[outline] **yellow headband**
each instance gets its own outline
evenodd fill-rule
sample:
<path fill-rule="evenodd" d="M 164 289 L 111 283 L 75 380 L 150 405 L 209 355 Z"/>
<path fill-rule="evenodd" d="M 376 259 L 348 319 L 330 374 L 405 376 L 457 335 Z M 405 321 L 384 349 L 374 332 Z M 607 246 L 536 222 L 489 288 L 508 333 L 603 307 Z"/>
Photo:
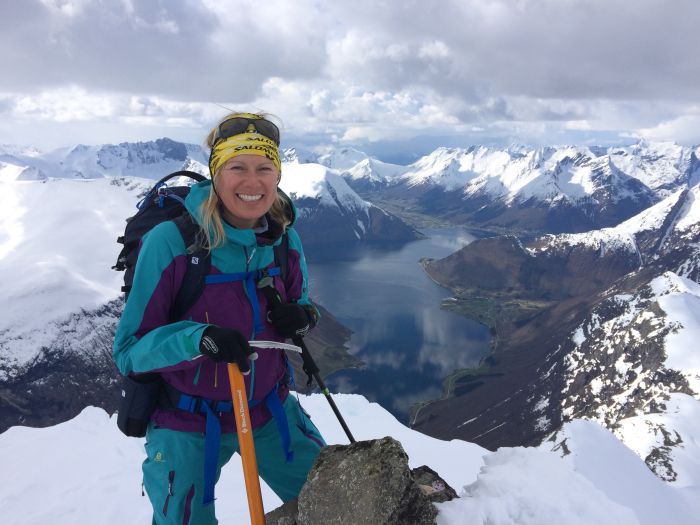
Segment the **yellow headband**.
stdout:
<path fill-rule="evenodd" d="M 261 156 L 267 158 L 272 161 L 277 169 L 281 172 L 281 162 L 278 148 L 275 142 L 261 134 L 254 132 L 248 132 L 235 135 L 217 143 L 213 147 L 209 164 L 210 172 L 213 178 L 220 168 L 229 160 L 239 155 L 250 154 Z"/>

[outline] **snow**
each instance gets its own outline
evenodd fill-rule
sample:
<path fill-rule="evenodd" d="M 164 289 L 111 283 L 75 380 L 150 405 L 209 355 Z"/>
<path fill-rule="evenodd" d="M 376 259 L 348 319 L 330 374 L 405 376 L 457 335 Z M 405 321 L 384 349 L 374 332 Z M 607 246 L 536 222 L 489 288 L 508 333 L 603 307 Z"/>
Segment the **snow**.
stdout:
<path fill-rule="evenodd" d="M 484 147 L 458 148 L 439 148 L 410 165 L 406 173 L 400 178 L 410 186 L 426 184 L 441 186 L 449 191 L 461 190 L 467 195 L 477 196 L 485 194 L 494 199 L 500 199 L 509 204 L 534 199 L 553 204 L 563 200 L 574 203 L 588 199 L 600 190 L 608 188 L 612 199 L 635 198 L 627 185 L 630 178 L 636 178 L 663 199 L 684 184 L 692 149 L 673 145 L 660 144 L 643 148 L 614 149 L 597 154 L 587 147 L 562 146 L 531 149 L 523 147 L 504 150 Z"/>
<path fill-rule="evenodd" d="M 562 234 L 554 236 L 547 236 L 548 242 L 541 245 L 537 250 L 543 251 L 552 247 L 574 245 L 588 246 L 594 249 L 605 250 L 618 249 L 639 252 L 635 237 L 644 232 L 661 228 L 664 222 L 681 196 L 683 190 L 678 190 L 663 200 L 614 227 L 575 234 Z M 666 233 L 667 238 L 674 231 L 682 232 L 696 228 L 700 222 L 700 187 L 697 186 L 689 190 L 684 204 L 680 211 L 679 216 Z"/>
<path fill-rule="evenodd" d="M 307 198 L 317 199 L 321 205 L 336 207 L 348 210 L 369 210 L 370 204 L 363 200 L 352 190 L 341 176 L 327 167 L 320 164 L 310 163 L 301 164 L 297 163 L 284 163 L 282 167 L 282 178 L 280 184 L 280 188 L 291 197 L 296 200 Z"/>
<path fill-rule="evenodd" d="M 369 158 L 369 156 L 365 153 L 350 147 L 336 148 L 331 146 L 326 148 L 325 147 L 325 152 L 318 156 L 318 163 L 335 170 L 348 170 L 360 162 Z"/>
<path fill-rule="evenodd" d="M 697 423 L 700 412 L 700 360 L 697 343 L 700 336 L 700 284 L 671 272 L 666 272 L 632 295 L 619 293 L 608 300 L 622 309 L 615 316 L 603 322 L 594 315 L 572 333 L 572 340 L 581 342 L 567 357 L 568 368 L 571 373 L 565 381 L 563 417 L 574 417 L 576 399 L 567 392 L 575 380 L 585 378 L 587 399 L 595 405 L 587 407 L 591 417 L 613 429 L 616 436 L 650 466 L 659 477 L 679 487 L 700 487 L 700 470 L 698 466 L 700 454 Z M 656 367 L 636 357 L 636 350 L 647 344 L 663 345 L 662 362 Z M 612 353 L 613 348 L 622 346 L 629 349 L 610 362 L 604 357 L 590 352 L 583 336 L 595 338 L 592 344 L 602 352 Z M 615 374 L 604 379 L 602 375 L 607 366 L 613 366 Z M 680 373 L 696 396 L 690 396 L 684 381 L 673 381 Z M 611 395 L 602 405 L 597 396 L 604 393 Z M 643 404 L 634 407 L 635 399 L 639 400 L 641 391 Z"/>
<path fill-rule="evenodd" d="M 665 187 L 672 185 L 680 179 L 687 168 L 690 155 L 690 148 L 684 148 L 674 143 L 662 142 L 652 143 L 645 141 L 641 141 L 633 146 L 622 148 L 611 148 L 609 152 L 611 161 L 624 172 L 640 181 L 663 196 L 669 191 Z"/>
<path fill-rule="evenodd" d="M 677 477 L 674 483 L 674 487 L 687 490 L 690 494 L 700 486 L 700 442 L 697 438 L 700 434 L 700 402 L 689 395 L 674 392 L 665 403 L 665 412 L 640 415 L 622 420 L 616 434 L 624 440 L 625 445 L 635 452 L 640 458 L 645 458 L 656 448 L 668 447 L 664 429 L 672 441 L 680 439 L 681 443 L 667 451 Z"/>
<path fill-rule="evenodd" d="M 613 502 L 585 478 L 570 468 L 554 454 L 536 449 L 514 448 L 503 448 L 485 458 L 485 463 L 476 482 L 465 487 L 460 499 L 441 504 L 438 524 L 487 525 L 530 525 L 553 524 L 584 525 L 635 525 L 639 523 L 632 511 Z"/>
<path fill-rule="evenodd" d="M 700 348 L 697 343 L 700 339 L 700 284 L 667 271 L 661 276 L 653 280 L 650 285 L 657 296 L 659 304 L 669 318 L 677 324 L 677 328 L 666 336 L 665 342 L 666 356 L 666 367 L 681 371 L 688 381 L 695 394 L 700 397 Z"/>
<path fill-rule="evenodd" d="M 633 510 L 640 525 L 655 525 L 665 523 L 672 523 L 676 525 L 698 523 L 694 513 L 698 510 L 697 487 L 692 491 L 686 491 L 665 483 L 654 475 L 633 451 L 628 448 L 606 429 L 593 421 L 575 420 L 564 425 L 561 431 L 557 433 L 555 441 L 559 443 L 566 439 L 566 447 L 571 453 L 563 457 L 574 470 L 583 476 L 615 503 Z M 544 450 L 557 450 L 548 441 L 539 446 Z M 587 523 L 599 523 L 593 519 Z"/>
<path fill-rule="evenodd" d="M 586 339 L 582 326 L 581 326 L 577 328 L 572 336 L 572 340 L 576 346 L 581 346 Z"/>
<path fill-rule="evenodd" d="M 458 440 L 444 441 L 423 435 L 404 426 L 380 406 L 358 395 L 334 394 L 334 399 L 356 438 L 362 440 L 391 436 L 400 441 L 408 454 L 411 468 L 428 464 L 461 494 L 459 499 L 437 505 L 439 525 L 533 525 L 547 524 L 648 525 L 662 523 L 681 525 L 695 523 L 691 498 L 698 496 L 698 486 L 681 490 L 665 484 L 653 475 L 636 455 L 621 444 L 611 433 L 592 422 L 576 421 L 567 424 L 556 439 L 564 439 L 571 454 L 561 458 L 561 448 L 548 441 L 538 448 L 502 448 L 492 453 L 476 445 Z M 145 456 L 142 439 L 128 438 L 118 432 L 114 415 L 111 419 L 102 409 L 88 407 L 73 420 L 45 429 L 14 427 L 0 435 L 0 506 L 3 510 L 3 523 L 69 525 L 84 523 L 107 525 L 150 522 L 151 509 L 148 498 L 141 496 L 141 464 Z M 235 456 L 224 469 L 217 490 L 217 515 L 221 523 L 248 523 L 247 504 L 239 457 Z M 346 438 L 324 397 L 315 394 L 299 398 L 329 444 L 347 444 Z M 262 493 L 266 512 L 282 503 L 262 481 Z"/>
<path fill-rule="evenodd" d="M 49 346 L 60 337 L 61 325 L 69 321 L 72 314 L 95 309 L 119 297 L 124 275 L 111 269 L 121 249 L 116 240 L 124 231 L 125 219 L 135 214 L 140 195 L 153 185 L 153 179 L 102 175 L 95 179 L 73 178 L 53 178 L 29 181 L 17 180 L 16 173 L 0 166 L 0 300 L 1 304 L 10 305 L 0 317 L 0 360 L 4 367 L 16 370 L 36 357 L 44 346 Z M 320 205 L 342 208 L 344 217 L 352 210 L 357 219 L 368 218 L 369 203 L 362 200 L 339 175 L 318 164 L 284 163 L 282 187 L 298 197 L 311 197 L 320 200 Z M 128 154 L 128 147 L 105 148 L 82 147 L 72 153 L 85 159 L 89 152 L 97 151 Z M 366 229 L 365 223 L 357 222 L 358 235 Z M 160 178 L 169 172 L 165 171 L 154 176 Z M 7 372 L 0 372 L 0 378 L 5 378 Z"/>
<path fill-rule="evenodd" d="M 689 193 L 687 201 L 675 226 L 677 230 L 684 231 L 692 227 L 697 227 L 698 223 L 700 223 L 700 187 L 696 186 L 695 185 Z"/>
<path fill-rule="evenodd" d="M 32 167 L 49 177 L 89 179 L 110 176 L 134 176 L 154 179 L 158 179 L 169 173 L 183 169 L 188 169 L 202 173 L 207 173 L 208 156 L 201 146 L 181 143 L 166 138 L 148 142 L 109 144 L 93 146 L 80 145 L 70 148 L 61 148 L 41 154 L 33 150 L 16 151 L 11 157 L 3 156 L 0 160 L 21 167 Z"/>
<path fill-rule="evenodd" d="M 18 179 L 26 167 L 10 163 L 0 162 L 0 183 L 9 182 Z"/>
<path fill-rule="evenodd" d="M 1 182 L 0 187 L 0 294 L 2 304 L 9 305 L 0 317 L 0 327 L 5 343 L 14 339 L 18 344 L 3 344 L 0 358 L 5 365 L 27 362 L 40 350 L 47 325 L 81 310 L 98 307 L 119 296 L 123 275 L 111 269 L 120 250 L 116 240 L 123 232 L 126 217 L 135 213 L 139 190 L 145 188 L 145 181 L 140 184 L 134 180 L 115 183 L 114 178 L 93 180 L 50 179 L 44 182 Z"/>
<path fill-rule="evenodd" d="M 461 189 L 479 174 L 472 170 L 468 159 L 461 158 L 466 155 L 462 149 L 439 148 L 430 154 L 421 158 L 410 166 L 404 177 L 410 185 L 431 184 L 438 184 L 449 190 Z"/>
<path fill-rule="evenodd" d="M 343 175 L 355 180 L 365 179 L 369 181 L 381 183 L 391 181 L 404 174 L 408 168 L 398 165 L 387 163 L 372 158 L 368 158 L 359 162 L 354 166 L 343 172 Z"/>

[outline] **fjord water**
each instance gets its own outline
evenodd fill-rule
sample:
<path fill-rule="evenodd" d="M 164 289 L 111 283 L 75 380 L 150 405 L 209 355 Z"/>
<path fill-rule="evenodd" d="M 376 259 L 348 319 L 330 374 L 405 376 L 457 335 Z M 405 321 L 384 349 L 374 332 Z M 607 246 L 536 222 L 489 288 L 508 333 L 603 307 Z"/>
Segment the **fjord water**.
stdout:
<path fill-rule="evenodd" d="M 408 422 L 411 405 L 418 402 L 442 397 L 442 379 L 457 369 L 475 366 L 488 351 L 489 339 L 488 329 L 472 320 L 440 309 L 441 300 L 450 296 L 450 291 L 434 283 L 420 267 L 419 260 L 424 257 L 443 258 L 469 243 L 476 238 L 462 228 L 422 229 L 427 238 L 400 245 L 326 248 L 321 252 L 307 250 L 310 297 L 323 306 L 354 332 L 349 343 L 350 352 L 366 363 L 362 368 L 340 371 L 328 377 L 326 383 L 332 392 L 360 393 L 372 401 L 378 402 L 403 422 Z"/>

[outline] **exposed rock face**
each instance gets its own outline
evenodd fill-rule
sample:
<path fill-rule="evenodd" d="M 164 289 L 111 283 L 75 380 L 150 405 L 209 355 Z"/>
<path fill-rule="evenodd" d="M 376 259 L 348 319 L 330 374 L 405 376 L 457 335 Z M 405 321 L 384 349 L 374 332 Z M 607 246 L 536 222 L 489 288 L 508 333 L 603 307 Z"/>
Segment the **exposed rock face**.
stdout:
<path fill-rule="evenodd" d="M 74 418 L 88 405 L 101 407 L 110 412 L 115 412 L 118 395 L 119 374 L 111 356 L 113 337 L 122 307 L 122 300 L 115 300 L 95 310 L 77 312 L 61 322 L 48 323 L 43 334 L 31 334 L 25 339 L 5 339 L 0 342 L 0 348 L 11 350 L 36 345 L 36 341 L 43 342 L 38 349 L 31 348 L 35 353 L 35 357 L 27 363 L 17 366 L 8 361 L 0 362 L 0 433 L 14 425 L 41 427 L 53 425 Z"/>
<path fill-rule="evenodd" d="M 404 242 L 421 238 L 422 235 L 396 216 L 389 213 L 373 205 L 369 205 L 364 209 L 346 209 L 339 207 L 322 206 L 318 200 L 306 197 L 294 201 L 295 205 L 299 211 L 299 218 L 295 224 L 295 228 L 306 246 L 337 243 L 357 243 L 365 241 L 374 242 Z"/>
<path fill-rule="evenodd" d="M 323 449 L 310 473 L 297 501 L 289 502 L 266 516 L 267 525 L 427 525 L 436 523 L 437 511 L 432 502 L 445 501 L 456 497 L 456 493 L 433 471 L 426 466 L 410 471 L 408 465 L 408 458 L 400 443 L 389 437 L 377 440 L 365 441 L 343 446 L 330 446 Z"/>

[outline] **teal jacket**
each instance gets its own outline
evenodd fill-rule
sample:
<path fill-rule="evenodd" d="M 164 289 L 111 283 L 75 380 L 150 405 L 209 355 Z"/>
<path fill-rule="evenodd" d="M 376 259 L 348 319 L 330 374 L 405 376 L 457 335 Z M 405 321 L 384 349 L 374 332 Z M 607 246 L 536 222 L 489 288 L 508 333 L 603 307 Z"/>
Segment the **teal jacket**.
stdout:
<path fill-rule="evenodd" d="M 182 282 L 188 262 L 185 243 L 176 225 L 169 221 L 157 225 L 144 237 L 137 261 L 132 289 L 116 332 L 113 351 L 115 361 L 122 375 L 159 372 L 166 383 L 187 394 L 218 400 L 230 399 L 230 388 L 226 366 L 218 364 L 199 353 L 199 343 L 205 328 L 211 324 L 238 330 L 250 339 L 284 341 L 267 320 L 267 302 L 262 292 L 242 281 L 208 284 L 197 301 L 181 318 L 174 321 L 169 318 L 172 304 Z M 281 242 L 283 228 L 268 217 L 269 230 L 259 235 L 250 229 L 237 229 L 225 223 L 226 244 L 212 250 L 210 275 L 253 272 L 275 266 L 273 246 Z M 287 373 L 286 358 L 280 349 L 261 349 L 245 382 L 251 407 L 251 422 L 254 428 L 269 420 L 270 415 L 262 400 L 276 387 L 282 401 L 289 392 L 283 381 Z M 289 245 L 286 283 L 280 276 L 274 277 L 274 284 L 283 300 L 309 306 L 307 268 L 300 239 L 291 224 L 287 229 Z M 158 408 L 152 418 L 158 426 L 186 431 L 204 431 L 204 416 L 166 408 Z M 201 225 L 200 207 L 211 191 L 211 181 L 204 181 L 193 186 L 185 202 L 187 210 Z M 226 433 L 236 430 L 232 414 L 222 414 L 222 428 Z M 288 202 L 293 223 L 295 212 L 290 200 L 282 194 Z"/>

